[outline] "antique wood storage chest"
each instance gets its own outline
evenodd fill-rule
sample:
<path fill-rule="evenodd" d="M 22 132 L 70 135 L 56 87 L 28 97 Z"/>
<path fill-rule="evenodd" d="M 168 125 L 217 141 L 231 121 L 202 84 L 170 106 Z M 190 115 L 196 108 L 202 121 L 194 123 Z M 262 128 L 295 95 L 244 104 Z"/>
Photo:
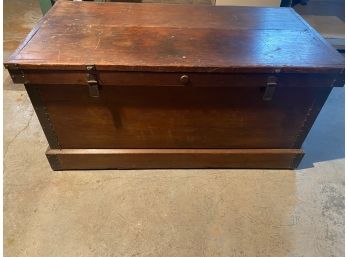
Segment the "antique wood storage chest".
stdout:
<path fill-rule="evenodd" d="M 190 168 L 296 168 L 303 155 L 301 146 L 333 86 L 343 86 L 344 59 L 316 32 L 305 21 L 290 8 L 255 8 L 149 4 L 103 3 L 58 1 L 5 64 L 15 83 L 24 83 L 49 144 L 47 156 L 53 170 L 77 169 Z"/>

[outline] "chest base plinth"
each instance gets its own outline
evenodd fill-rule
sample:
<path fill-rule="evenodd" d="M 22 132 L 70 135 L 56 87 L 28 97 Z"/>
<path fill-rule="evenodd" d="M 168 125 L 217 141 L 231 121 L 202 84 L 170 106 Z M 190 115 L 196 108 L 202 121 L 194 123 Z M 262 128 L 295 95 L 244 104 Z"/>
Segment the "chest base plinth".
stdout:
<path fill-rule="evenodd" d="M 178 169 L 182 168 L 197 169 L 206 168 L 204 169 L 215 168 L 262 168 L 295 169 L 303 157 L 304 153 L 301 149 L 63 149 L 61 150 L 49 148 L 46 153 L 48 159 L 53 170 L 97 169 Z"/>

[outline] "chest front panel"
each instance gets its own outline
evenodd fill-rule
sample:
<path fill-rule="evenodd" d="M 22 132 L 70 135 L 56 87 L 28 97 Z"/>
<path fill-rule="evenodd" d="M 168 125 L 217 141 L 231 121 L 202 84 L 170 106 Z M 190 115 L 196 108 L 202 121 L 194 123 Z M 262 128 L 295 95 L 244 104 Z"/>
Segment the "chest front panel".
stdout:
<path fill-rule="evenodd" d="M 331 88 L 307 88 L 303 87 L 289 88 L 277 88 L 272 101 L 263 101 L 264 87 L 258 87 L 147 87 L 103 86 L 100 91 L 100 98 L 94 98 L 90 97 L 86 86 L 50 85 L 52 86 L 38 86 L 43 103 L 47 108 L 49 117 L 53 124 L 62 148 L 293 148 L 298 147 L 298 138 L 302 133 L 307 119 L 313 108 L 329 94 Z"/>

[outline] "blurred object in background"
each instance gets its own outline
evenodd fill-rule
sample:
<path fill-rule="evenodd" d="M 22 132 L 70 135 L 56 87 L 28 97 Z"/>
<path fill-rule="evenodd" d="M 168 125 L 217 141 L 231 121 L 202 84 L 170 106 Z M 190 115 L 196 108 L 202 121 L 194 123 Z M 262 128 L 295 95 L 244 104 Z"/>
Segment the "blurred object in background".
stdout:
<path fill-rule="evenodd" d="M 310 0 L 307 5 L 303 5 L 299 4 L 294 7 L 295 10 L 328 41 L 340 52 L 344 52 L 345 48 L 344 36 L 345 36 L 344 30 L 345 26 L 344 22 L 345 20 L 345 0 Z"/>
<path fill-rule="evenodd" d="M 291 0 L 293 1 L 289 1 L 291 2 L 291 6 L 294 6 L 298 4 L 304 5 L 308 5 L 306 4 L 310 1 L 308 0 Z"/>
<path fill-rule="evenodd" d="M 305 5 L 310 1 L 308 0 L 211 0 L 214 5 L 222 5 L 243 6 L 249 6 L 268 7 L 289 7 L 294 6 L 298 4 Z"/>
<path fill-rule="evenodd" d="M 345 19 L 345 1 L 343 0 L 311 0 L 305 5 L 298 4 L 294 6 L 294 9 L 301 15 L 308 15 L 327 16 L 336 16 L 342 20 L 343 22 Z"/>
<path fill-rule="evenodd" d="M 281 3 L 281 0 L 215 0 L 215 5 L 220 6 L 253 6 L 266 7 L 264 6 L 271 7 L 280 7 Z"/>
<path fill-rule="evenodd" d="M 345 29 L 344 22 L 336 16 L 327 16 L 307 15 L 303 15 L 302 17 L 312 26 L 328 41 L 338 50 L 340 51 L 344 51 L 345 49 L 345 44 L 344 35 Z"/>

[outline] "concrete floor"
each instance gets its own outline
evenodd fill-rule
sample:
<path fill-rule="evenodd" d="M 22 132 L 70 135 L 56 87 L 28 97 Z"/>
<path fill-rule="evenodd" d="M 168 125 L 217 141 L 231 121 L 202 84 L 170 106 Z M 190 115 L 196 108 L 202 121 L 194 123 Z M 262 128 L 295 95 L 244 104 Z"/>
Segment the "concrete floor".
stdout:
<path fill-rule="evenodd" d="M 44 135 L 23 86 L 12 84 L 6 70 L 4 76 L 4 247 L 6 257 L 42 256 L 59 257 L 169 256 L 284 257 L 340 257 L 344 255 L 344 88 L 334 89 L 304 145 L 307 154 L 298 171 L 258 170 L 180 170 L 52 172 L 44 155 L 47 145 Z M 4 0 L 4 37 L 5 57 L 15 48 L 41 15 L 36 0 Z"/>

